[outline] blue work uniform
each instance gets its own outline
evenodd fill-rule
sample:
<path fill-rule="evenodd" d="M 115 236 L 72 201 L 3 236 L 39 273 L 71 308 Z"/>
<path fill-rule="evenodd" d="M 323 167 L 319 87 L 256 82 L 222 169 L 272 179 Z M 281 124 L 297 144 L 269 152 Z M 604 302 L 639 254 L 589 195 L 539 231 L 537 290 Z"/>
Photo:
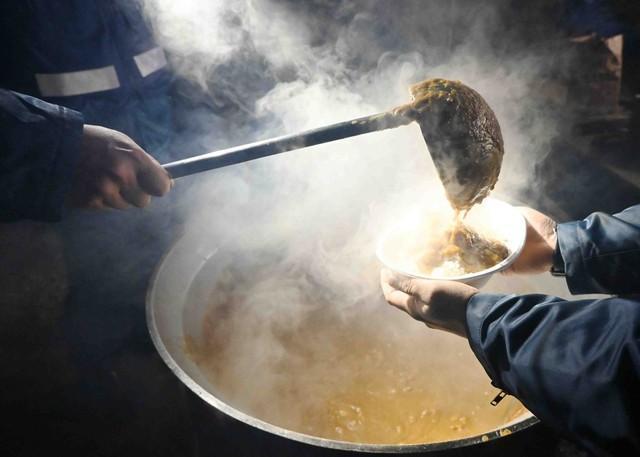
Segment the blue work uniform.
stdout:
<path fill-rule="evenodd" d="M 69 0 L 65 1 L 35 0 L 9 0 L 0 3 L 0 60 L 2 64 L 0 75 L 0 87 L 26 94 L 81 112 L 87 124 L 97 124 L 123 132 L 162 162 L 168 158 L 161 156 L 171 137 L 171 111 L 169 93 L 171 78 L 164 52 L 156 43 L 143 15 L 138 2 L 121 0 Z"/>
<path fill-rule="evenodd" d="M 22 392 L 25 411 L 46 411 L 46 415 L 34 415 L 40 435 L 45 427 L 52 438 L 63 423 L 76 437 L 67 444 L 75 449 L 81 440 L 90 450 L 81 454 L 121 455 L 127 447 L 136 447 L 131 436 L 124 441 L 121 423 L 141 437 L 136 444 L 154 449 L 139 455 L 166 455 L 171 438 L 153 417 L 143 416 L 156 401 L 182 395 L 182 388 L 165 369 L 150 376 L 145 372 L 161 363 L 149 340 L 144 317 L 144 296 L 151 272 L 173 237 L 169 197 L 154 199 L 148 209 L 131 211 L 69 211 L 62 217 L 64 199 L 70 188 L 79 153 L 83 124 L 96 124 L 124 132 L 162 163 L 169 160 L 167 144 L 171 139 L 172 112 L 169 93 L 171 78 L 163 50 L 156 44 L 137 2 L 121 0 L 9 0 L 0 2 L 0 89 L 0 182 L 4 188 L 0 196 L 0 221 L 27 219 L 52 221 L 62 219 L 55 227 L 63 243 L 69 286 L 63 314 L 56 323 L 56 351 L 69 351 L 74 375 L 71 383 L 55 386 L 56 396 L 32 399 L 29 392 Z M 98 452 L 92 443 L 105 436 Z M 170 431 L 180 426 L 171 423 Z"/>
<path fill-rule="evenodd" d="M 602 37 L 608 37 L 629 32 L 630 28 L 620 21 L 610 0 L 567 0 L 565 3 L 565 10 L 563 16 L 563 22 L 569 31 L 574 35 L 587 35 L 594 33 Z"/>
<path fill-rule="evenodd" d="M 69 191 L 79 151 L 83 124 L 83 118 L 80 113 L 58 105 L 54 105 L 32 97 L 0 89 L 0 181 L 4 190 L 0 195 L 0 222 L 9 222 L 24 219 L 55 221 L 60 219 L 66 195 Z"/>
<path fill-rule="evenodd" d="M 79 137 L 83 124 L 98 124 L 125 133 L 161 162 L 169 161 L 168 145 L 172 137 L 172 114 L 169 95 L 171 79 L 164 52 L 156 43 L 138 2 L 119 0 L 72 0 L 61 2 L 45 0 L 11 0 L 0 3 L 0 60 L 3 64 L 0 74 L 0 88 L 27 94 L 57 105 L 52 106 L 22 95 L 0 92 L 0 176 L 4 191 L 0 205 L 0 221 L 31 219 L 50 221 L 60 219 L 63 195 L 68 189 L 79 146 Z"/>
<path fill-rule="evenodd" d="M 574 294 L 599 293 L 617 295 L 609 298 L 574 300 L 569 301 L 546 295 L 508 295 L 478 294 L 470 300 L 467 310 L 467 324 L 470 345 L 495 385 L 520 399 L 525 406 L 544 422 L 561 431 L 596 455 L 640 455 L 640 204 L 615 215 L 595 213 L 583 220 L 558 225 L 558 256 L 564 264 L 569 290 Z"/>

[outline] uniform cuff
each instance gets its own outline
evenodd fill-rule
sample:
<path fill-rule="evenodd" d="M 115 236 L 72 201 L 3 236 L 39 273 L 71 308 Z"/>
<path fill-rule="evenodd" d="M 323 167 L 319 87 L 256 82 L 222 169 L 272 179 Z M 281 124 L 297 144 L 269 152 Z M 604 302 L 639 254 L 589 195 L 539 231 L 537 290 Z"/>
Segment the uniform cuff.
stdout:
<path fill-rule="evenodd" d="M 61 219 L 64 212 L 65 200 L 73 184 L 73 176 L 77 165 L 84 123 L 82 113 L 60 106 L 58 121 L 60 125 L 59 141 L 56 149 L 57 153 L 53 155 L 49 174 L 45 183 L 42 204 L 41 204 L 43 219 L 51 221 L 56 221 Z"/>
<path fill-rule="evenodd" d="M 466 320 L 468 340 L 470 346 L 473 352 L 483 367 L 495 386 L 500 388 L 500 379 L 492 366 L 489 362 L 483 350 L 483 343 L 489 330 L 486 323 L 492 321 L 489 317 L 496 304 L 500 301 L 509 296 L 501 294 L 478 293 L 469 300 L 466 311 Z"/>
<path fill-rule="evenodd" d="M 573 294 L 589 293 L 590 291 L 597 290 L 598 285 L 594 284 L 585 264 L 582 252 L 582 245 L 578 228 L 581 221 L 574 221 L 557 225 L 557 232 L 558 248 L 564 262 L 565 269 L 566 281 L 569 291 Z"/>

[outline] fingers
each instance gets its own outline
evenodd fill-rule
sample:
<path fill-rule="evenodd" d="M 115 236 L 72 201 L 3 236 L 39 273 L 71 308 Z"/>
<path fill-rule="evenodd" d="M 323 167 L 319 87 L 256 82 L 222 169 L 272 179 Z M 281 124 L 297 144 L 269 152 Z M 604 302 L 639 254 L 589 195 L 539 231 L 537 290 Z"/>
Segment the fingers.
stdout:
<path fill-rule="evenodd" d="M 392 272 L 387 270 L 388 272 L 386 277 L 390 286 L 407 294 L 427 303 L 431 301 L 432 281 L 402 277 L 403 276 L 393 274 Z"/>
<path fill-rule="evenodd" d="M 96 196 L 91 199 L 85 204 L 79 204 L 76 206 L 85 207 L 94 210 L 102 210 L 106 209 L 106 207 L 101 197 L 100 196 Z"/>
<path fill-rule="evenodd" d="M 148 205 L 151 199 L 151 195 L 160 196 L 168 192 L 171 186 L 170 177 L 157 161 L 149 155 L 125 134 L 104 127 L 84 125 L 80 154 L 74 176 L 72 188 L 67 198 L 68 204 L 75 207 L 97 209 L 113 208 L 124 209 L 130 206 L 143 207 Z"/>
<path fill-rule="evenodd" d="M 110 174 L 120 185 L 120 193 L 126 202 L 139 208 L 147 207 L 151 200 L 151 193 L 155 192 L 154 195 L 160 195 L 155 187 L 150 193 L 146 189 L 147 185 L 139 183 L 140 177 L 146 175 L 142 168 L 146 165 L 140 165 L 140 162 L 145 160 L 146 153 L 140 149 L 135 151 L 125 148 L 117 148 L 116 149 L 127 153 L 120 156 L 118 160 L 113 167 Z M 131 140 L 132 145 L 138 146 Z M 141 159 L 137 159 L 139 155 Z M 132 158 L 131 154 L 135 155 Z"/>
<path fill-rule="evenodd" d="M 110 177 L 106 177 L 101 180 L 97 187 L 97 192 L 98 196 L 90 203 L 89 208 L 110 208 L 122 210 L 126 209 L 131 205 L 141 208 L 145 207 L 151 202 L 151 196 L 138 187 L 135 177 L 132 172 L 132 178 L 114 180 Z M 127 180 L 127 184 L 123 183 Z"/>
<path fill-rule="evenodd" d="M 383 292 L 385 298 L 389 303 L 395 307 L 403 310 L 408 312 L 408 300 L 410 297 L 409 295 L 392 287 L 382 276 L 381 280 L 381 284 Z"/>
<path fill-rule="evenodd" d="M 428 305 L 416 297 L 394 287 L 389 281 L 393 278 L 393 274 L 389 270 L 383 269 L 381 273 L 381 284 L 384 296 L 388 303 L 395 307 L 404 311 L 414 318 L 421 321 L 428 310 Z"/>
<path fill-rule="evenodd" d="M 138 181 L 142 189 L 149 194 L 160 197 L 166 194 L 171 189 L 171 180 L 168 174 L 157 162 L 155 165 L 139 172 L 138 175 Z"/>
<path fill-rule="evenodd" d="M 120 192 L 120 186 L 114 180 L 107 178 L 103 178 L 98 185 L 99 196 L 106 207 L 117 209 L 125 209 L 129 207 L 129 203 L 124 199 Z"/>
<path fill-rule="evenodd" d="M 129 203 L 134 206 L 139 208 L 143 208 L 149 205 L 151 201 L 151 196 L 143 191 L 137 187 L 133 187 L 131 188 L 123 188 L 120 192 L 124 199 Z"/>
<path fill-rule="evenodd" d="M 171 179 L 167 171 L 152 157 L 134 143 L 133 153 L 138 163 L 138 168 L 136 177 L 139 185 L 142 190 L 147 193 L 154 196 L 163 196 L 171 189 Z"/>
<path fill-rule="evenodd" d="M 424 321 L 426 314 L 428 313 L 429 307 L 426 303 L 422 302 L 414 296 L 409 295 L 399 290 L 391 290 L 385 297 L 388 303 L 397 308 L 404 311 L 416 320 Z"/>
<path fill-rule="evenodd" d="M 91 197 L 83 204 L 76 204 L 76 206 L 99 210 L 112 208 L 113 209 L 123 210 L 128 208 L 132 205 L 141 208 L 145 207 L 151 202 L 151 196 L 145 193 L 137 187 L 121 188 L 119 184 L 108 178 L 104 178 L 97 187 L 93 197 Z"/>

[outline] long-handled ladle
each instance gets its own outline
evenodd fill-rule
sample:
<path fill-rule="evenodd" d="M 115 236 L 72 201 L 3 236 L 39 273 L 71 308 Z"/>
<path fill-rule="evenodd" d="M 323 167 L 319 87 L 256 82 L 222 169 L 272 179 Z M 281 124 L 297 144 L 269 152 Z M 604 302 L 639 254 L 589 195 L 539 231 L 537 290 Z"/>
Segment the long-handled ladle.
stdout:
<path fill-rule="evenodd" d="M 165 164 L 164 168 L 175 178 L 260 158 L 292 150 L 329 142 L 366 133 L 398 127 L 417 121 L 450 202 L 458 210 L 468 209 L 488 195 L 496 183 L 501 167 L 504 150 L 503 140 L 496 116 L 484 99 L 474 90 L 457 81 L 451 81 L 437 78 L 424 81 L 411 86 L 412 102 L 389 111 L 308 131 L 235 147 Z"/>
<path fill-rule="evenodd" d="M 385 112 L 310 130 L 296 134 L 283 136 L 212 152 L 169 163 L 163 165 L 173 179 L 201 172 L 257 159 L 293 150 L 368 133 L 397 127 L 411 123 L 414 119 L 392 112 Z"/>

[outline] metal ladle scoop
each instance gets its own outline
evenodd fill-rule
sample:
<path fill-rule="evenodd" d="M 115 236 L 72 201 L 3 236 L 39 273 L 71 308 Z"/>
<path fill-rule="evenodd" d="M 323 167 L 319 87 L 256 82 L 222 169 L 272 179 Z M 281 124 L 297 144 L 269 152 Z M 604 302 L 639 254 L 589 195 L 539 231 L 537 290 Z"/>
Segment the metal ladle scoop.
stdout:
<path fill-rule="evenodd" d="M 498 122 L 492 110 L 477 92 L 459 82 L 440 79 L 430 79 L 411 86 L 410 91 L 414 101 L 393 110 L 294 134 L 234 147 L 168 163 L 163 166 L 173 179 L 209 170 L 249 161 L 293 150 L 368 133 L 397 127 L 417 121 L 450 201 L 455 209 L 464 210 L 486 197 L 495 184 L 501 167 L 503 152 L 503 142 Z"/>

